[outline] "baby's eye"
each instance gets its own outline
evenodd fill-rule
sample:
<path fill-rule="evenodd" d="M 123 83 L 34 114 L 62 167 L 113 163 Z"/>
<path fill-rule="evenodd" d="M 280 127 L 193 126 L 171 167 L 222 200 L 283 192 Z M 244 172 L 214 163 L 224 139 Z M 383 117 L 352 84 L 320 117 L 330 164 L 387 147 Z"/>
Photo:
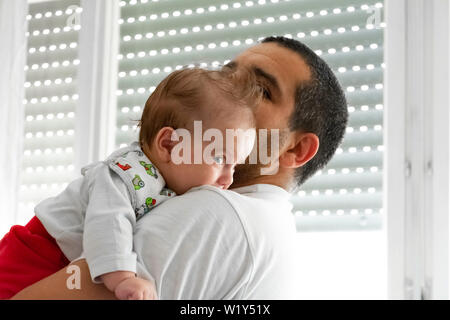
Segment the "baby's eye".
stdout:
<path fill-rule="evenodd" d="M 217 164 L 221 165 L 225 163 L 224 158 L 223 156 L 218 156 L 214 157 L 214 162 Z"/>

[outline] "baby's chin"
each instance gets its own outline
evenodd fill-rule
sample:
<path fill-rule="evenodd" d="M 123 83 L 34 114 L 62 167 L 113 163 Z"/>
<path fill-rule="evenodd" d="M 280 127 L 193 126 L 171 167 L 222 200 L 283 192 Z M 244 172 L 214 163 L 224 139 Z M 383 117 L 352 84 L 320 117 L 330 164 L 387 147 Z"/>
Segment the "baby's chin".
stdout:
<path fill-rule="evenodd" d="M 224 190 L 226 190 L 230 188 L 230 186 L 215 184 L 211 184 L 211 186 Z"/>

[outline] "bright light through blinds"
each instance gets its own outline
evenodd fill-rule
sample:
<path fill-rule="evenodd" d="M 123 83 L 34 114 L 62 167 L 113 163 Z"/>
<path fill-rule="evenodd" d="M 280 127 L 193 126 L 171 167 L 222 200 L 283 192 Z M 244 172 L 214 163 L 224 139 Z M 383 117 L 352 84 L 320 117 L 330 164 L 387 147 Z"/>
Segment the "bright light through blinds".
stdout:
<path fill-rule="evenodd" d="M 383 3 L 375 1 L 347 0 L 336 1 L 326 0 L 257 0 L 253 1 L 169 0 L 130 0 L 121 2 L 121 42 L 119 60 L 118 112 L 116 144 L 122 146 L 137 138 L 136 123 L 130 120 L 138 120 L 146 100 L 158 83 L 172 71 L 187 65 L 197 65 L 206 67 L 223 65 L 240 52 L 257 43 L 259 39 L 271 35 L 282 35 L 302 41 L 328 62 L 336 74 L 347 95 L 350 115 L 349 126 L 343 143 L 328 166 L 319 172 L 305 184 L 300 192 L 292 198 L 299 230 L 304 231 L 314 230 L 377 229 L 381 227 L 382 194 L 383 116 L 383 31 L 384 25 L 382 21 Z"/>
<path fill-rule="evenodd" d="M 78 34 L 80 29 L 79 16 L 81 9 L 79 0 L 56 0 L 29 4 L 27 40 L 28 44 L 27 66 L 25 66 L 26 78 L 25 88 L 26 92 L 26 97 L 24 101 L 26 117 L 25 130 L 24 151 L 19 198 L 19 210 L 18 223 L 26 222 L 34 214 L 33 209 L 38 202 L 61 191 L 74 176 L 73 164 L 73 157 L 75 118 L 75 106 L 78 99 L 76 75 L 79 63 L 78 56 Z"/>

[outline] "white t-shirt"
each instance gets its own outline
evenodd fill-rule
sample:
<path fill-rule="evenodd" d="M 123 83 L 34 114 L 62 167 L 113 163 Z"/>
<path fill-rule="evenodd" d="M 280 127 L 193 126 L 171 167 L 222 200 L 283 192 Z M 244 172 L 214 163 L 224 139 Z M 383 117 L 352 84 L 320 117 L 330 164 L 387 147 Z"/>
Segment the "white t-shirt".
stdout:
<path fill-rule="evenodd" d="M 273 185 L 260 184 L 236 189 L 232 191 L 206 186 L 195 188 L 184 194 L 164 202 L 137 222 L 134 237 L 134 250 L 138 257 L 138 276 L 155 280 L 159 299 L 298 299 L 299 285 L 297 276 L 298 272 L 298 253 L 294 217 L 291 212 L 292 206 L 289 201 L 290 194 L 283 189 Z"/>
<path fill-rule="evenodd" d="M 290 194 L 280 187 L 264 184 L 248 186 L 230 191 L 210 186 L 202 186 L 161 203 L 136 222 L 128 190 L 122 179 L 102 164 L 91 178 L 85 179 L 81 178 L 72 182 L 64 192 L 49 202 L 44 202 L 36 208 L 36 214 L 47 230 L 56 240 L 61 249 L 70 260 L 87 254 L 82 252 L 83 234 L 85 230 L 85 215 L 80 213 L 90 202 L 88 190 L 100 182 L 105 208 L 114 208 L 115 215 L 108 209 L 98 232 L 89 232 L 93 236 L 88 243 L 108 244 L 105 254 L 123 252 L 123 260 L 112 256 L 113 263 L 106 263 L 113 270 L 99 269 L 98 273 L 119 270 L 136 270 L 139 277 L 155 281 L 160 299 L 297 299 L 299 290 L 297 260 L 298 253 L 294 217 L 291 212 Z M 134 232 L 132 241 L 128 241 L 130 232 Z M 110 234 L 109 229 L 115 229 L 113 238 Z"/>

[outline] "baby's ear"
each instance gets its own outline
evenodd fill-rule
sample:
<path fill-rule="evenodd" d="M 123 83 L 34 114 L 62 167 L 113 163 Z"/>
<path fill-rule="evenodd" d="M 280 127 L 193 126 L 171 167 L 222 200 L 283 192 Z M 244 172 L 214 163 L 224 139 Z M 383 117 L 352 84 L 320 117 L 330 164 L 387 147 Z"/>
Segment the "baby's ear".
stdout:
<path fill-rule="evenodd" d="M 170 161 L 171 157 L 171 153 L 173 148 L 178 142 L 173 136 L 177 136 L 176 132 L 173 128 L 169 127 L 164 127 L 158 131 L 156 138 L 154 142 L 155 144 L 155 148 L 158 153 L 160 158 L 164 161 Z"/>

